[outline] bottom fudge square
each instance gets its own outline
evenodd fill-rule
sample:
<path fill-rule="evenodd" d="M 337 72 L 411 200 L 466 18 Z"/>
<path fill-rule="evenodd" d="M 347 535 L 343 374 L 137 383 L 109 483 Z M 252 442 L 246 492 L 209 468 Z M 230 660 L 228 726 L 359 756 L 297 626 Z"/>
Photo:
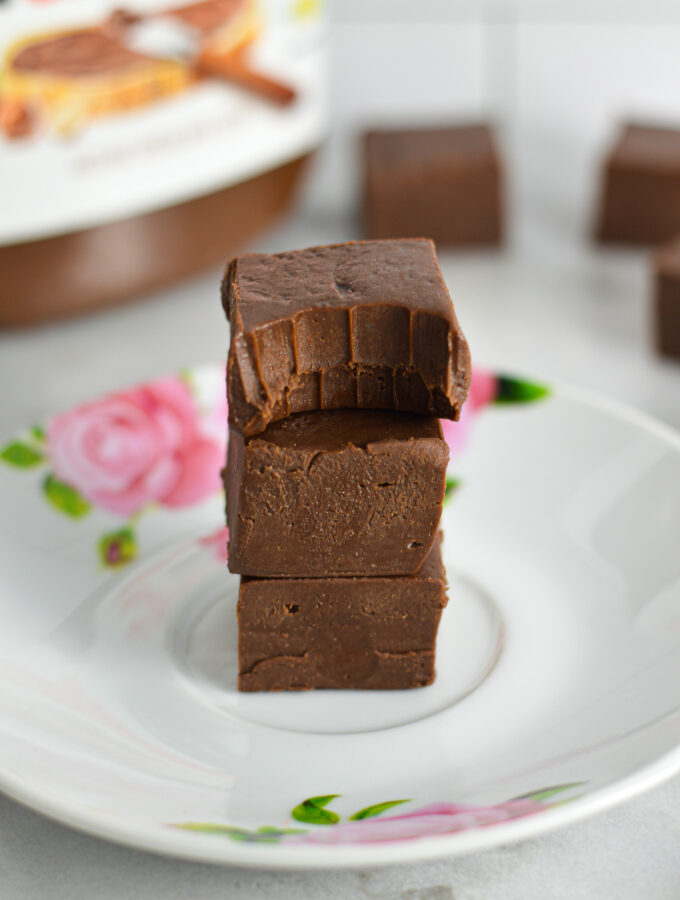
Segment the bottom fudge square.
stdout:
<path fill-rule="evenodd" d="M 656 345 L 659 352 L 664 355 L 675 358 L 680 362 L 680 239 L 677 239 L 659 250 L 654 259 L 654 320 Z"/>
<path fill-rule="evenodd" d="M 418 574 L 408 576 L 380 577 L 281 579 L 242 577 L 237 608 L 239 632 L 239 690 L 248 692 L 316 689 L 323 688 L 392 690 L 421 687 L 434 681 L 435 645 L 441 613 L 447 602 L 445 577 L 438 538 Z"/>
<path fill-rule="evenodd" d="M 234 429 L 230 431 L 226 484 L 230 571 L 244 575 L 314 577 L 405 575 L 417 572 L 432 546 L 441 516 L 449 451 L 436 418 L 384 410 L 360 410 L 353 409 L 299 413 L 271 424 L 263 433 L 249 438 Z"/>

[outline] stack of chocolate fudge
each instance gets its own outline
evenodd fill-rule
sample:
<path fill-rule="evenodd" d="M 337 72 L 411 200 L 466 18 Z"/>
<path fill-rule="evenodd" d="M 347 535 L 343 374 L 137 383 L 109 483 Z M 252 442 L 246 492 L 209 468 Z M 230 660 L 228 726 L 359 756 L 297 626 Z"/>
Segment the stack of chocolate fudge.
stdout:
<path fill-rule="evenodd" d="M 232 329 L 228 359 L 229 443 L 225 474 L 230 570 L 241 575 L 238 610 L 240 691 L 295 690 L 318 688 L 404 689 L 429 684 L 434 678 L 434 650 L 439 620 L 447 600 L 438 529 L 444 495 L 448 450 L 438 418 L 457 419 L 469 388 L 470 356 L 430 240 L 414 239 L 353 242 L 273 255 L 244 255 L 231 260 L 223 284 L 223 304 Z"/>

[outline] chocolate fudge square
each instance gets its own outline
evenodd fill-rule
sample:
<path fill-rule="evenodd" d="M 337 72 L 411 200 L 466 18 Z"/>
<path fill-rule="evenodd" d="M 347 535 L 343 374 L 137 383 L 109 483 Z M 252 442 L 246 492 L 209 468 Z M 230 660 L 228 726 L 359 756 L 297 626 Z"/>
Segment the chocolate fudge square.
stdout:
<path fill-rule="evenodd" d="M 364 232 L 368 238 L 388 238 L 424 235 L 433 239 L 440 248 L 476 245 L 498 245 L 502 239 L 502 169 L 492 130 L 482 124 L 441 128 L 371 131 L 364 136 Z"/>
<path fill-rule="evenodd" d="M 239 691 L 306 690 L 320 688 L 395 690 L 425 686 L 434 680 L 435 644 L 441 613 L 447 602 L 445 577 L 438 538 L 419 572 L 415 575 L 396 577 L 269 579 L 242 577 L 237 608 L 239 631 Z"/>
<path fill-rule="evenodd" d="M 262 432 L 269 423 L 298 412 L 341 408 L 390 409 L 456 419 L 469 390 L 470 356 L 436 258 L 432 241 L 420 239 L 347 243 L 278 254 L 254 254 L 237 257 L 229 264 L 223 283 L 223 302 L 231 327 L 227 375 L 230 424 L 247 435 Z"/>
<path fill-rule="evenodd" d="M 657 252 L 653 259 L 654 273 L 654 326 L 656 346 L 661 354 L 680 360 L 680 237 Z"/>
<path fill-rule="evenodd" d="M 437 418 L 380 410 L 334 410 L 297 414 L 272 424 L 260 435 L 248 437 L 231 428 L 225 477 L 229 532 L 229 570 L 241 574 L 278 577 L 407 575 L 418 571 L 433 544 L 442 509 L 449 452 Z"/>
<path fill-rule="evenodd" d="M 642 245 L 666 242 L 680 233 L 680 130 L 629 124 L 624 128 L 605 162 L 597 232 L 597 238 L 602 242 Z"/>

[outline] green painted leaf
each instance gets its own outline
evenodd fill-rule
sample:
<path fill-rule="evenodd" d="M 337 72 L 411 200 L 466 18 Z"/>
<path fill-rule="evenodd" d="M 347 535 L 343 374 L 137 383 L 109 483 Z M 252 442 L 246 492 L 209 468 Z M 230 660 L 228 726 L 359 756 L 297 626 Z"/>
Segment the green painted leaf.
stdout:
<path fill-rule="evenodd" d="M 4 447 L 0 452 L 0 459 L 9 464 L 18 468 L 31 468 L 41 464 L 44 460 L 44 455 L 30 446 L 19 441 L 14 441 Z"/>
<path fill-rule="evenodd" d="M 113 532 L 103 535 L 98 542 L 98 548 L 100 559 L 103 565 L 110 568 L 117 568 L 127 564 L 136 558 L 138 551 L 137 541 L 134 531 L 128 526 Z"/>
<path fill-rule="evenodd" d="M 336 824 L 339 820 L 339 816 L 335 813 L 324 808 L 327 804 L 340 795 L 327 795 L 309 798 L 305 800 L 293 809 L 291 814 L 294 819 L 307 824 L 324 825 Z"/>
<path fill-rule="evenodd" d="M 35 440 L 42 442 L 46 442 L 46 433 L 43 427 L 39 425 L 34 425 L 31 429 L 31 433 Z"/>
<path fill-rule="evenodd" d="M 582 782 L 567 783 L 550 787 L 536 791 L 527 793 L 512 799 L 532 799 L 541 802 L 571 789 L 582 786 L 586 782 Z"/>
<path fill-rule="evenodd" d="M 217 823 L 185 822 L 187 823 L 176 823 L 171 827 L 190 831 L 221 836 L 237 841 L 257 843 L 277 843 L 285 834 L 303 834 L 307 832 L 303 829 L 287 829 L 270 826 L 264 826 L 253 831 L 233 826 Z"/>
<path fill-rule="evenodd" d="M 393 807 L 410 801 L 407 799 L 399 799 L 401 800 L 388 801 L 369 806 L 362 809 L 350 816 L 350 820 L 360 820 L 370 818 L 376 816 Z"/>
<path fill-rule="evenodd" d="M 265 826 L 257 827 L 256 832 L 259 834 L 279 835 L 294 834 L 306 834 L 308 830 L 297 828 L 285 828 L 274 826 Z"/>
<path fill-rule="evenodd" d="M 59 481 L 52 475 L 48 475 L 43 484 L 44 493 L 50 503 L 61 512 L 71 518 L 78 519 L 88 514 L 91 510 L 91 504 L 79 494 L 77 490 L 69 485 Z"/>
<path fill-rule="evenodd" d="M 461 483 L 460 479 L 446 475 L 445 488 L 444 503 L 448 502 L 451 498 L 456 490 L 460 487 Z"/>
<path fill-rule="evenodd" d="M 173 827 L 180 829 L 203 833 L 207 833 L 227 836 L 231 837 L 235 833 L 243 835 L 249 834 L 248 830 L 218 823 L 186 822 L 184 823 L 175 823 Z"/>
<path fill-rule="evenodd" d="M 257 841 L 270 843 L 275 842 L 276 838 L 269 836 L 258 838 L 256 834 L 245 829 L 216 823 L 183 823 L 173 826 L 185 830 L 216 835 L 230 838 L 231 840 L 247 842 L 257 842 Z"/>
<path fill-rule="evenodd" d="M 255 832 L 241 831 L 238 829 L 234 829 L 232 833 L 228 835 L 232 840 L 255 843 L 275 843 L 279 840 L 279 836 L 274 836 L 269 834 L 265 835 L 259 835 Z"/>
<path fill-rule="evenodd" d="M 517 379 L 509 376 L 497 375 L 497 393 L 493 403 L 500 404 L 509 404 L 533 402 L 544 398 L 550 395 L 550 388 L 545 385 L 525 380 Z"/>

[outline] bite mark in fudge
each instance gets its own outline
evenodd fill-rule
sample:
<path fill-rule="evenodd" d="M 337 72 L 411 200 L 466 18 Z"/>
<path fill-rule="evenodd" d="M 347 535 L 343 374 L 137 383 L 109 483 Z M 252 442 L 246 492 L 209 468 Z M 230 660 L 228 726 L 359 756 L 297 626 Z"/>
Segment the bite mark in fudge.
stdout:
<path fill-rule="evenodd" d="M 653 260 L 654 270 L 654 330 L 656 346 L 661 354 L 680 360 L 680 239 L 676 239 L 656 253 Z"/>
<path fill-rule="evenodd" d="M 596 237 L 602 242 L 645 245 L 668 241 L 680 233 L 680 130 L 629 124 L 623 128 L 617 141 L 605 161 Z"/>
<path fill-rule="evenodd" d="M 370 131 L 364 137 L 364 231 L 368 238 L 390 238 L 426 234 L 439 246 L 492 245 L 501 242 L 503 228 L 502 167 L 491 129 L 483 124 L 447 127 Z"/>
<path fill-rule="evenodd" d="M 436 418 L 383 410 L 341 410 L 300 413 L 271 424 L 262 434 L 248 438 L 231 427 L 225 480 L 229 531 L 229 567 L 232 572 L 251 575 L 285 577 L 297 576 L 406 575 L 419 570 L 433 543 L 442 508 L 449 451 Z"/>
<path fill-rule="evenodd" d="M 237 610 L 239 629 L 239 691 L 305 690 L 327 688 L 394 690 L 425 686 L 433 681 L 436 636 L 442 611 L 447 602 L 445 576 L 441 560 L 440 543 L 438 538 L 421 569 L 416 575 L 387 578 L 339 578 L 265 579 L 242 577 Z"/>
<path fill-rule="evenodd" d="M 298 412 L 346 407 L 391 409 L 457 419 L 470 385 L 470 352 L 461 331 L 430 240 L 352 242 L 272 255 L 254 254 L 235 258 L 229 265 L 223 283 L 223 303 L 232 328 L 227 376 L 230 422 L 247 436 L 263 431 L 269 423 Z"/>

